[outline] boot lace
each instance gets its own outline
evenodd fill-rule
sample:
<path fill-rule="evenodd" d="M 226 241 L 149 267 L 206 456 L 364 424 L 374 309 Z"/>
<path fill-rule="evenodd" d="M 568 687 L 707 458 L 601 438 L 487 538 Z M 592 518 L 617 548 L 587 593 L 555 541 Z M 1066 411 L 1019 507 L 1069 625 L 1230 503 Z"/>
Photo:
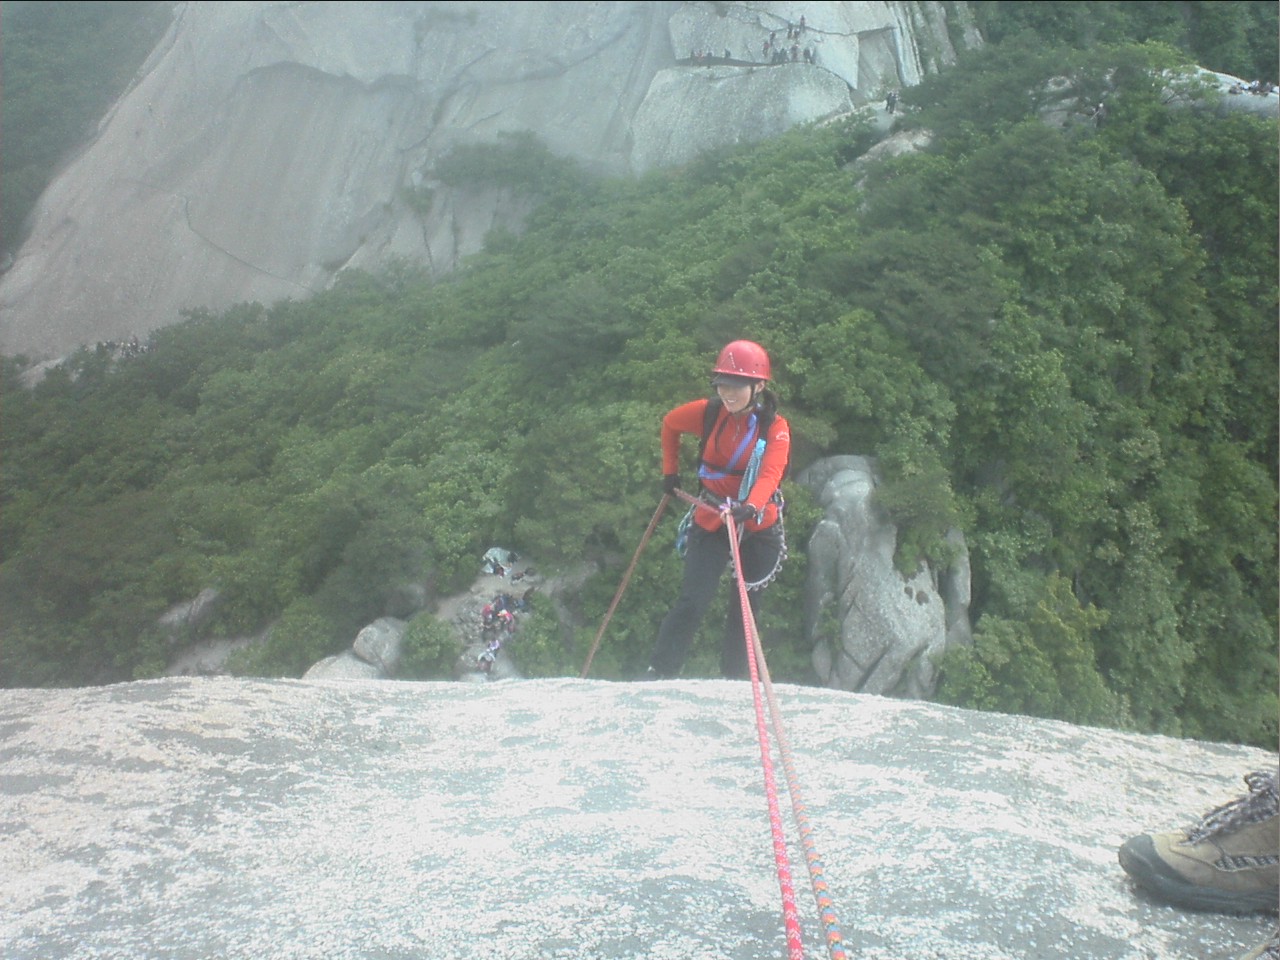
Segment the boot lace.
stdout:
<path fill-rule="evenodd" d="M 1187 831 L 1187 843 L 1196 844 L 1275 817 L 1280 813 L 1280 795 L 1277 791 L 1277 775 L 1275 771 L 1254 771 L 1243 776 L 1250 793 L 1215 808 L 1205 815 L 1196 826 Z M 1270 865 L 1280 861 L 1280 851 L 1252 856 L 1231 857 L 1233 868 Z"/>

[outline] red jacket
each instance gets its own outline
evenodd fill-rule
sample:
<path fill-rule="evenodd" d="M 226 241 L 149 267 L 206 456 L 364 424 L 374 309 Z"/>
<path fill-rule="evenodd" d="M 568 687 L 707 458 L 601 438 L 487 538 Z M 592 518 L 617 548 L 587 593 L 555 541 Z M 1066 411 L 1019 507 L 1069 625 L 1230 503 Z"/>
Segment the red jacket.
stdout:
<path fill-rule="evenodd" d="M 751 425 L 748 436 L 749 411 L 735 416 L 722 408 L 713 426 L 704 453 L 704 460 L 713 471 L 724 472 L 738 449 L 743 451 L 735 465 L 739 475 L 701 480 L 702 486 L 718 498 L 738 500 L 742 471 L 746 466 L 758 435 L 758 428 Z M 749 531 L 766 528 L 777 522 L 778 506 L 772 498 L 780 483 L 789 459 L 789 425 L 781 415 L 775 415 L 765 434 L 766 444 L 756 478 L 746 499 L 759 512 L 763 509 L 762 521 L 748 520 L 744 527 Z M 701 438 L 707 399 L 700 399 L 676 407 L 665 415 L 662 422 L 661 440 L 664 475 L 678 472 L 681 434 L 690 434 Z M 694 519 L 702 527 L 711 532 L 723 525 L 719 512 L 708 506 L 696 509 Z"/>

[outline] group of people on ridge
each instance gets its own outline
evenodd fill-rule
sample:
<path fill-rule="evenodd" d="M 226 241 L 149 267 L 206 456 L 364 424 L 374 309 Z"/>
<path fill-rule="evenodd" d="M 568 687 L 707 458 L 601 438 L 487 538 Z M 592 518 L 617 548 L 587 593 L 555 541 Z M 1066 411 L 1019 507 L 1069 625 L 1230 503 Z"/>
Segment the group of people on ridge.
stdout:
<path fill-rule="evenodd" d="M 481 636 L 485 646 L 476 659 L 481 673 L 490 674 L 504 640 L 509 640 L 515 636 L 517 629 L 517 614 L 528 611 L 535 587 L 529 587 L 518 600 L 505 592 L 500 592 L 488 603 L 483 606 L 480 613 L 481 625 Z"/>

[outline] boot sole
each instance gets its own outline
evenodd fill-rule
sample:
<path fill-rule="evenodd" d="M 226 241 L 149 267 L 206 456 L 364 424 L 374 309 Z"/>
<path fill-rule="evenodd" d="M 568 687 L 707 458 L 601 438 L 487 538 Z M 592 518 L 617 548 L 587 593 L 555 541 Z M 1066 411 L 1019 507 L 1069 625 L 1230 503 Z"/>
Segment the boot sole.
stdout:
<path fill-rule="evenodd" d="M 1277 911 L 1280 889 L 1276 888 L 1244 892 L 1231 891 L 1202 886 L 1189 882 L 1170 867 L 1157 853 L 1149 836 L 1141 835 L 1127 840 L 1119 849 L 1118 855 L 1121 866 L 1138 885 L 1172 904 L 1199 911 L 1236 914 Z"/>

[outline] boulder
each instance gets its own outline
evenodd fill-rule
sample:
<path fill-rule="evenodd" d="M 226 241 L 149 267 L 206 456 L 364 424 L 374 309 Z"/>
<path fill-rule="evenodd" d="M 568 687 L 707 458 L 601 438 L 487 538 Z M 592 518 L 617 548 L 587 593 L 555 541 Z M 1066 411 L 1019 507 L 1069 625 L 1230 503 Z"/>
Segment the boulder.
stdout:
<path fill-rule="evenodd" d="M 402 642 L 406 627 L 406 622 L 395 618 L 383 617 L 364 627 L 358 634 L 353 644 L 352 651 L 356 657 L 378 668 L 380 676 L 386 678 L 394 676 L 400 660 Z"/>
<path fill-rule="evenodd" d="M 870 457 L 839 456 L 819 460 L 797 476 L 798 482 L 814 492 L 824 512 L 810 538 L 805 624 L 813 649 L 812 662 L 820 680 L 830 688 L 928 700 L 937 684 L 933 658 L 952 644 L 971 642 L 968 619 L 969 565 L 962 534 L 957 531 L 949 535 L 960 557 L 948 571 L 935 571 L 925 564 L 908 577 L 894 567 L 897 529 L 874 503 L 875 467 Z"/>
<path fill-rule="evenodd" d="M 384 675 L 381 668 L 355 655 L 354 651 L 349 650 L 327 657 L 312 665 L 303 675 L 303 679 L 316 680 L 367 680 L 382 679 Z"/>
<path fill-rule="evenodd" d="M 215 610 L 215 606 L 220 596 L 219 591 L 213 588 L 205 588 L 191 601 L 173 606 L 161 616 L 159 623 L 166 634 L 171 645 L 179 645 L 196 639 L 203 627 L 207 625 Z"/>

